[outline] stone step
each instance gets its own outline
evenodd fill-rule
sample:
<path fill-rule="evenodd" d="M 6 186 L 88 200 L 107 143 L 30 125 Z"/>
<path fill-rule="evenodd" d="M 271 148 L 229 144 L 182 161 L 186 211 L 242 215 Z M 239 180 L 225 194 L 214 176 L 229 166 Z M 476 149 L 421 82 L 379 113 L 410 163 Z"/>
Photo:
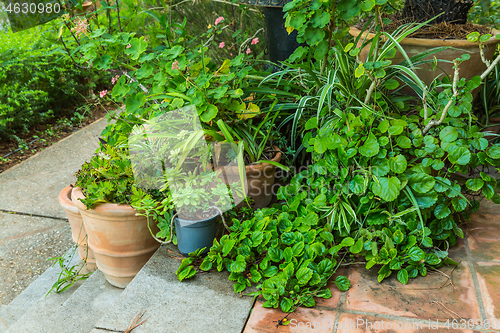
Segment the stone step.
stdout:
<path fill-rule="evenodd" d="M 119 297 L 123 290 L 115 287 L 108 283 L 103 273 L 97 269 L 83 285 L 78 288 L 56 313 L 44 322 L 39 332 L 56 333 L 87 333 L 92 330 L 96 321 L 103 316 Z"/>
<path fill-rule="evenodd" d="M 197 273 L 194 278 L 183 282 L 178 281 L 175 273 L 181 262 L 173 256 L 181 257 L 174 245 L 162 246 L 153 256 L 123 292 L 113 306 L 96 324 L 91 333 L 103 333 L 113 331 L 125 332 L 131 323 L 140 312 L 145 311 L 142 320 L 147 319 L 143 324 L 134 329 L 132 333 L 162 333 L 166 332 L 187 333 L 198 332 L 211 333 L 242 332 L 244 326 L 253 304 L 253 297 L 242 297 L 233 292 L 233 282 L 228 281 L 228 272 Z"/>
<path fill-rule="evenodd" d="M 79 281 L 66 290 L 60 293 L 53 292 L 47 295 L 47 293 L 52 287 L 57 280 L 60 269 L 57 265 L 55 274 L 51 272 L 45 279 L 39 283 L 36 281 L 26 289 L 26 290 L 34 285 L 38 285 L 39 291 L 42 296 L 27 309 L 28 303 L 33 301 L 37 293 L 33 293 L 32 298 L 21 307 L 11 307 L 11 304 L 15 302 L 17 298 L 11 302 L 8 307 L 12 309 L 12 317 L 18 317 L 17 321 L 8 327 L 7 333 L 42 333 L 40 326 L 44 321 L 58 311 L 69 297 L 80 287 L 84 281 Z M 77 253 L 72 258 L 69 266 L 78 265 L 83 265 Z M 22 315 L 14 314 L 15 310 L 24 312 Z"/>
<path fill-rule="evenodd" d="M 57 279 L 60 272 L 59 266 L 51 266 L 34 281 L 20 294 L 13 300 L 8 305 L 4 306 L 0 309 L 0 333 L 4 333 L 9 328 L 15 324 L 21 316 L 25 313 L 50 290 Z M 77 264 L 81 261 L 77 254 L 71 257 L 72 250 L 69 250 L 66 255 L 69 261 L 68 265 L 72 266 Z"/>

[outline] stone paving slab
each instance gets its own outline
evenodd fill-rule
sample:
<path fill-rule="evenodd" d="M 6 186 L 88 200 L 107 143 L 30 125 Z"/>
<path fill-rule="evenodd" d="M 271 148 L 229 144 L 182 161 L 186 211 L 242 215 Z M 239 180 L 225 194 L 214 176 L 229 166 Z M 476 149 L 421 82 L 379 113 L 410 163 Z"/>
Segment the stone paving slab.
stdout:
<path fill-rule="evenodd" d="M 60 310 L 43 323 L 40 327 L 40 332 L 55 333 L 88 333 L 93 327 L 96 321 L 104 315 L 112 306 L 119 297 L 123 290 L 115 287 L 108 283 L 103 273 L 98 269 L 79 287 L 63 305 Z"/>
<path fill-rule="evenodd" d="M 64 218 L 65 215 L 58 202 L 58 195 L 61 189 L 75 181 L 74 173 L 79 170 L 80 166 L 93 155 L 98 147 L 98 135 L 106 125 L 106 119 L 101 119 L 42 151 L 20 164 L 0 174 L 0 209 L 47 216 Z"/>
<path fill-rule="evenodd" d="M 233 292 L 233 283 L 229 281 L 227 272 L 220 273 L 216 272 L 197 274 L 193 279 L 182 282 L 178 282 L 175 272 L 180 264 L 180 260 L 171 257 L 172 253 L 167 249 L 178 253 L 176 246 L 162 246 L 127 287 L 113 307 L 105 316 L 98 321 L 91 333 L 102 333 L 112 331 L 125 331 L 131 321 L 142 311 L 146 310 L 143 319 L 148 318 L 145 323 L 134 329 L 133 333 L 163 333 L 167 332 L 186 333 L 200 332 L 207 333 L 241 333 L 253 304 L 253 297 L 241 297 Z"/>
<path fill-rule="evenodd" d="M 51 266 L 19 295 L 11 302 L 7 305 L 2 307 L 0 313 L 0 333 L 3 333 L 7 331 L 13 332 L 17 331 L 14 327 L 19 320 L 26 321 L 31 315 L 25 316 L 28 311 L 35 312 L 31 308 L 38 303 L 39 308 L 43 308 L 45 301 L 45 295 L 50 290 L 57 279 L 61 269 L 57 266 Z M 78 254 L 69 258 L 69 265 L 77 265 L 80 261 Z M 60 295 L 51 294 L 50 299 L 62 297 Z M 23 331 L 26 332 L 37 332 L 36 330 L 30 331 Z"/>

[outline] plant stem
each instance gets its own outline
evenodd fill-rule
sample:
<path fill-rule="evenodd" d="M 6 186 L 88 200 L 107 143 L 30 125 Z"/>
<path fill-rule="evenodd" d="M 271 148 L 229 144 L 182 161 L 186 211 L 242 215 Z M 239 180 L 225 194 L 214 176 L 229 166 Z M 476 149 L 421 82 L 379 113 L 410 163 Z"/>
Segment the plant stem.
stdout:
<path fill-rule="evenodd" d="M 434 126 L 440 125 L 444 120 L 447 114 L 447 113 L 451 107 L 455 102 L 455 100 L 458 95 L 458 91 L 457 87 L 459 79 L 459 69 L 458 62 L 454 60 L 455 66 L 454 77 L 452 85 L 453 93 L 453 94 L 449 101 L 446 105 L 442 112 L 440 119 L 438 121 L 434 120 L 431 120 L 427 125 L 422 132 L 424 135 Z"/>

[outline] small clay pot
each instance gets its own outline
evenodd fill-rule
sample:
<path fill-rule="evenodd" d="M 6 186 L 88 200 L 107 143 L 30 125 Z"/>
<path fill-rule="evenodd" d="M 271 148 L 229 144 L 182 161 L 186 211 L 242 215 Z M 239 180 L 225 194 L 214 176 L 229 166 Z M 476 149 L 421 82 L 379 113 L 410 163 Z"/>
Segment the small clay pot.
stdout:
<path fill-rule="evenodd" d="M 71 197 L 72 187 L 68 186 L 62 190 L 59 195 L 59 202 L 66 214 L 71 228 L 73 241 L 77 244 L 78 248 L 79 256 L 85 263 L 88 270 L 92 271 L 96 269 L 96 260 L 93 251 L 89 247 L 87 243 L 87 235 L 85 227 L 83 224 L 82 218 L 77 208 L 72 202 Z"/>
<path fill-rule="evenodd" d="M 471 58 L 460 65 L 460 78 L 464 78 L 468 80 L 483 73 L 487 66 L 482 62 L 478 43 L 465 40 L 453 39 L 437 39 L 415 38 L 408 37 L 401 40 L 400 44 L 410 58 L 421 53 L 437 47 L 450 47 L 423 59 L 424 60 L 431 60 L 435 57 L 438 59 L 447 60 L 451 62 L 438 62 L 436 70 L 432 70 L 432 64 L 419 65 L 420 69 L 415 69 L 417 76 L 428 86 L 439 74 L 441 79 L 445 74 L 452 78 L 454 74 L 453 64 L 453 60 L 460 57 L 464 54 L 469 54 Z M 495 37 L 500 31 L 493 29 L 491 38 L 485 44 L 484 52 L 486 59 L 492 61 L 497 45 L 500 41 Z M 364 31 L 358 42 L 357 47 L 361 47 L 365 39 L 368 41 L 374 38 L 375 34 Z M 370 50 L 370 44 L 361 49 L 359 56 L 360 60 L 364 62 L 367 58 Z M 391 60 L 394 65 L 406 60 L 398 50 L 396 54 Z M 356 37 L 362 32 L 355 27 L 351 27 L 349 32 L 352 36 Z M 409 95 L 416 95 L 412 88 L 404 87 L 401 91 Z M 474 89 L 473 95 L 477 94 L 478 89 Z M 382 42 L 386 40 L 383 35 L 381 38 Z"/>
<path fill-rule="evenodd" d="M 273 196 L 273 188 L 275 180 L 276 166 L 266 163 L 259 163 L 261 164 L 247 165 L 245 166 L 246 170 L 246 177 L 248 189 L 247 195 L 254 200 L 253 209 L 263 208 L 269 205 Z M 227 184 L 229 184 L 240 181 L 238 166 L 230 166 L 228 167 L 217 167 L 214 171 L 220 171 L 220 178 Z M 281 160 L 282 154 L 277 146 L 273 146 L 274 150 L 277 151 L 276 156 L 271 161 L 279 163 Z"/>
<path fill-rule="evenodd" d="M 79 199 L 85 198 L 81 188 L 73 188 L 72 201 L 78 209 L 82 217 L 88 236 L 88 244 L 95 254 L 97 266 L 105 275 L 109 283 L 120 288 L 125 288 L 156 251 L 160 245 L 152 236 L 148 228 L 146 217 L 136 215 L 137 211 L 129 205 L 102 203 L 97 205 L 92 209 L 88 209 Z M 155 223 L 150 224 L 153 233 L 159 232 Z"/>

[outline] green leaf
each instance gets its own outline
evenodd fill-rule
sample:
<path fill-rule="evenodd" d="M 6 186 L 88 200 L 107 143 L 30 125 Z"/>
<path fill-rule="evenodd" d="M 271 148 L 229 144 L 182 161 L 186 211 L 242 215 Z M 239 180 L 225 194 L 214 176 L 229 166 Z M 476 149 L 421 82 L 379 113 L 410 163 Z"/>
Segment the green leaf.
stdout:
<path fill-rule="evenodd" d="M 483 186 L 484 185 L 484 181 L 480 178 L 476 178 L 474 179 L 470 179 L 466 181 L 466 187 L 471 190 L 475 192 L 480 190 Z"/>
<path fill-rule="evenodd" d="M 131 55 L 132 60 L 137 60 L 142 53 L 146 51 L 148 43 L 146 41 L 138 39 L 139 38 L 133 38 L 130 43 L 131 47 L 126 49 L 125 50 L 125 54 Z"/>
<path fill-rule="evenodd" d="M 397 277 L 398 281 L 405 285 L 408 283 L 408 273 L 406 269 L 402 269 L 398 272 Z"/>
<path fill-rule="evenodd" d="M 282 260 L 283 256 L 281 249 L 277 248 L 271 248 L 273 247 L 269 248 L 267 256 L 268 256 L 270 260 L 274 262 L 278 262 Z"/>
<path fill-rule="evenodd" d="M 302 267 L 297 271 L 296 276 L 297 279 L 299 284 L 302 285 L 306 285 L 312 277 L 313 273 L 312 269 L 311 269 L 307 267 Z"/>
<path fill-rule="evenodd" d="M 451 126 L 447 126 L 440 132 L 439 136 L 441 140 L 447 142 L 451 142 L 455 141 L 458 137 L 458 131 L 455 127 Z"/>
<path fill-rule="evenodd" d="M 222 252 L 223 257 L 226 257 L 231 251 L 236 243 L 236 241 L 232 239 L 228 239 L 224 242 Z"/>
<path fill-rule="evenodd" d="M 393 119 L 395 120 L 391 120 L 391 125 L 389 128 L 389 134 L 393 136 L 401 134 L 406 126 L 407 126 L 407 122 L 401 119 Z"/>
<path fill-rule="evenodd" d="M 413 174 L 412 174 L 409 180 L 409 184 L 413 189 L 419 193 L 426 193 L 433 189 L 435 184 L 435 178 L 430 175 L 429 175 L 422 173 L 415 173 Z"/>
<path fill-rule="evenodd" d="M 400 231 L 399 229 L 395 231 L 393 235 L 393 239 L 397 244 L 401 244 L 404 239 L 404 236 L 401 230 Z"/>
<path fill-rule="evenodd" d="M 290 312 L 291 312 L 294 303 L 293 299 L 288 298 L 284 297 L 281 301 L 280 303 L 280 307 L 281 311 L 285 313 Z"/>
<path fill-rule="evenodd" d="M 465 147 L 459 147 L 455 149 L 449 154 L 449 161 L 454 164 L 465 165 L 469 163 L 471 158 L 471 154 L 469 150 Z"/>
<path fill-rule="evenodd" d="M 439 219 L 442 219 L 450 215 L 451 214 L 451 210 L 444 204 L 439 204 L 435 207 L 434 211 L 434 215 Z"/>
<path fill-rule="evenodd" d="M 361 9 L 366 12 L 369 11 L 370 11 L 374 8 L 375 4 L 375 0 L 364 0 L 361 4 Z M 395 89 L 394 87 L 393 89 Z"/>
<path fill-rule="evenodd" d="M 356 254 L 362 251 L 363 247 L 363 239 L 361 238 L 359 238 L 354 245 L 351 246 L 349 250 L 351 253 Z"/>
<path fill-rule="evenodd" d="M 365 142 L 364 145 L 359 148 L 359 153 L 362 155 L 366 157 L 372 157 L 378 154 L 379 152 L 380 147 L 378 142 L 375 136 L 371 132 L 368 138 Z"/>
<path fill-rule="evenodd" d="M 393 90 L 398 88 L 399 86 L 399 82 L 396 80 L 394 79 L 390 79 L 384 82 L 384 86 L 386 89 Z"/>
<path fill-rule="evenodd" d="M 407 166 L 407 162 L 404 156 L 400 154 L 396 156 L 389 159 L 389 164 L 391 171 L 392 171 L 399 174 L 404 172 L 406 170 Z"/>
<path fill-rule="evenodd" d="M 401 182 L 397 177 L 390 177 L 388 178 L 384 177 L 379 178 L 379 183 L 374 183 L 372 189 L 374 194 L 378 196 L 382 199 L 388 202 L 394 201 L 398 196 L 400 192 L 400 188 Z"/>
<path fill-rule="evenodd" d="M 341 247 L 346 247 L 354 245 L 355 243 L 354 239 L 350 237 L 345 237 L 347 238 L 344 238 L 340 244 Z"/>
<path fill-rule="evenodd" d="M 495 190 L 494 189 L 490 184 L 486 184 L 482 189 L 482 192 L 484 196 L 488 199 L 492 199 L 495 194 Z"/>
<path fill-rule="evenodd" d="M 292 248 L 288 247 L 283 251 L 283 257 L 285 260 L 285 262 L 289 262 L 291 261 L 293 257 L 293 253 Z"/>
<path fill-rule="evenodd" d="M 490 158 L 495 159 L 500 159 L 500 145 L 494 145 L 486 149 L 486 153 Z"/>
<path fill-rule="evenodd" d="M 459 196 L 458 196 L 454 198 L 453 197 L 451 201 L 454 208 L 456 212 L 460 212 L 465 210 L 466 209 L 468 204 L 466 200 L 463 198 Z"/>
<path fill-rule="evenodd" d="M 381 121 L 378 126 L 378 129 L 380 133 L 386 133 L 389 127 L 389 121 L 386 119 L 385 119 Z"/>
<path fill-rule="evenodd" d="M 396 140 L 397 145 L 401 147 L 402 148 L 407 149 L 411 148 L 412 144 L 411 140 L 406 136 L 402 135 L 400 136 L 398 136 Z"/>
<path fill-rule="evenodd" d="M 218 113 L 218 107 L 212 104 L 208 104 L 208 106 L 206 110 L 200 115 L 200 119 L 204 122 L 207 123 L 209 122 L 216 117 Z"/>
<path fill-rule="evenodd" d="M 132 95 L 129 96 L 126 101 L 126 107 L 127 111 L 133 114 L 134 114 L 143 106 L 146 101 L 146 97 L 143 93 L 139 92 L 138 94 Z"/>
<path fill-rule="evenodd" d="M 246 262 L 243 256 L 242 255 L 238 255 L 235 261 L 232 262 L 230 268 L 231 268 L 231 272 L 237 273 L 241 273 L 245 271 L 246 267 Z"/>
<path fill-rule="evenodd" d="M 274 266 L 268 266 L 263 272 L 264 276 L 269 278 L 274 276 L 279 272 L 278 267 Z"/>
<path fill-rule="evenodd" d="M 239 293 L 245 290 L 246 289 L 246 285 L 245 284 L 241 284 L 237 282 L 233 285 L 234 294 L 235 293 Z"/>
<path fill-rule="evenodd" d="M 424 259 L 425 259 L 425 252 L 418 247 L 417 246 L 413 246 L 408 252 L 408 256 L 409 255 L 411 260 L 414 261 L 420 261 Z"/>
<path fill-rule="evenodd" d="M 350 286 L 350 282 L 349 279 L 344 276 L 337 276 L 335 280 L 335 283 L 340 291 L 345 291 L 349 290 Z"/>
<path fill-rule="evenodd" d="M 365 179 L 364 177 L 360 175 L 357 175 L 353 177 L 349 184 L 349 189 L 354 193 L 358 195 L 360 195 L 364 193 L 366 189 L 365 183 Z"/>
<path fill-rule="evenodd" d="M 304 248 L 304 242 L 302 241 L 297 243 L 292 247 L 292 251 L 294 256 L 300 256 Z"/>

